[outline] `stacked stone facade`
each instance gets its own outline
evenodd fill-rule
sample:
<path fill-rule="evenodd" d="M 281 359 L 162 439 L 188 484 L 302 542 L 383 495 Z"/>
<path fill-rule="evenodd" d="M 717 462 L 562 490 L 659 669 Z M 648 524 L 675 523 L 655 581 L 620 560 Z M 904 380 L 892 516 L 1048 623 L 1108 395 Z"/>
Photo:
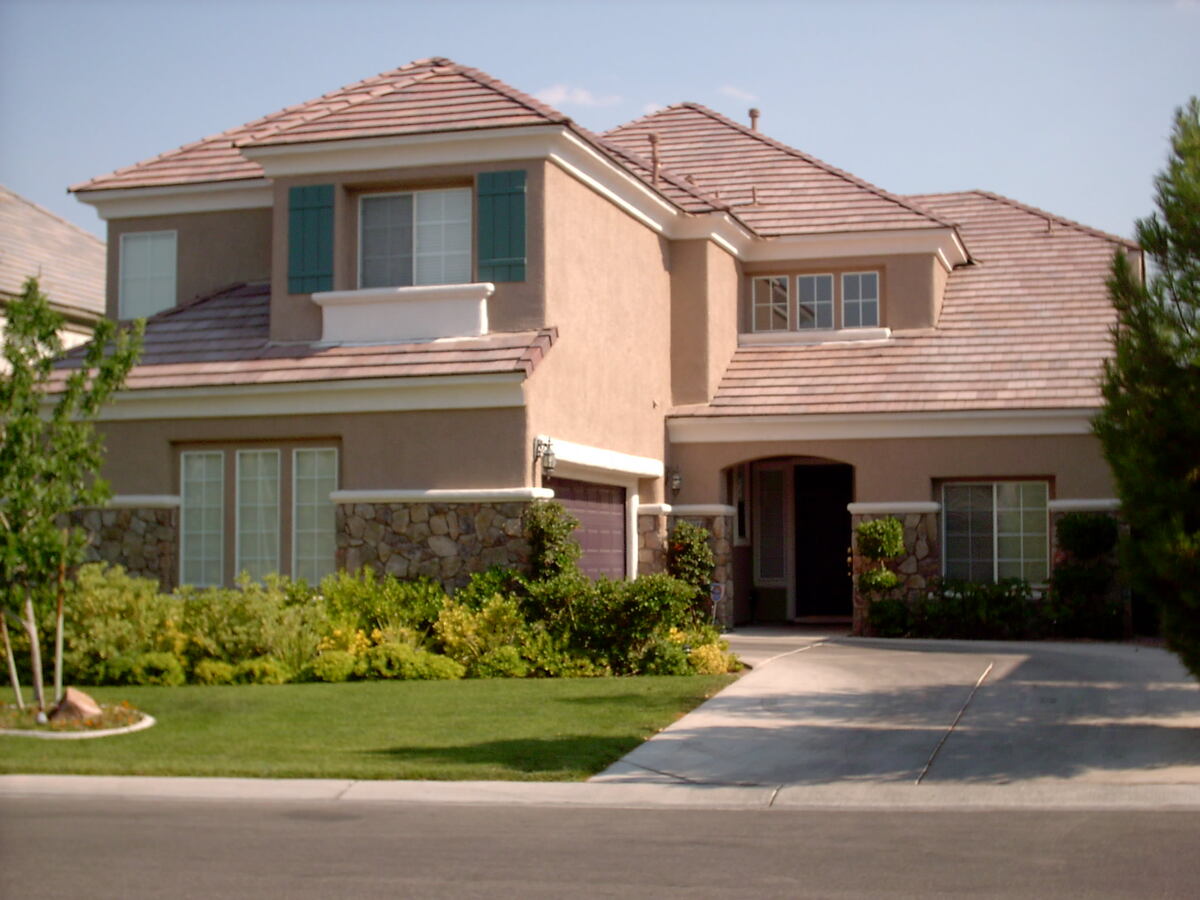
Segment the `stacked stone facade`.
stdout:
<path fill-rule="evenodd" d="M 364 566 L 402 578 L 428 577 L 440 582 L 447 591 L 466 585 L 471 574 L 496 566 L 520 568 L 529 562 L 529 546 L 523 534 L 522 516 L 527 504 L 522 502 L 496 503 L 456 503 L 369 503 L 339 504 L 336 510 L 337 568 L 353 571 Z"/>
<path fill-rule="evenodd" d="M 939 576 L 941 571 L 940 526 L 938 513 L 900 513 L 893 515 L 903 523 L 905 554 L 886 565 L 902 578 L 898 591 L 906 600 L 923 594 L 931 580 Z M 851 545 L 852 549 L 851 566 L 857 586 L 857 575 L 868 567 L 868 561 L 858 553 L 857 526 L 863 522 L 889 517 L 887 513 L 874 514 L 856 514 L 851 517 Z M 853 602 L 853 634 L 860 635 L 867 633 L 867 612 L 871 597 L 859 593 L 856 585 Z"/>
<path fill-rule="evenodd" d="M 156 579 L 163 589 L 172 589 L 176 584 L 179 513 L 177 508 L 148 507 L 118 508 L 77 510 L 71 516 L 71 523 L 86 532 L 85 562 L 104 562 L 122 565 L 130 575 Z"/>

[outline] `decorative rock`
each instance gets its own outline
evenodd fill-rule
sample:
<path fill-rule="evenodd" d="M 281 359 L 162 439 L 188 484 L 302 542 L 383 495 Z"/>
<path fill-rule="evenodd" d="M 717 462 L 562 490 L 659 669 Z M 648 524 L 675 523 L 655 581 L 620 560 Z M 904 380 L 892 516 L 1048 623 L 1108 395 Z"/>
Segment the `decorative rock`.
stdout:
<path fill-rule="evenodd" d="M 451 539 L 443 535 L 435 535 L 429 537 L 428 542 L 430 549 L 440 557 L 448 558 L 457 556 L 459 551 L 457 543 Z"/>
<path fill-rule="evenodd" d="M 445 515 L 438 514 L 430 517 L 429 522 L 430 531 L 435 535 L 446 535 L 449 531 L 449 526 Z"/>
<path fill-rule="evenodd" d="M 68 687 L 65 691 L 63 697 L 49 714 L 49 721 L 79 721 L 99 717 L 102 712 L 100 707 L 95 700 L 85 693 L 73 687 Z"/>

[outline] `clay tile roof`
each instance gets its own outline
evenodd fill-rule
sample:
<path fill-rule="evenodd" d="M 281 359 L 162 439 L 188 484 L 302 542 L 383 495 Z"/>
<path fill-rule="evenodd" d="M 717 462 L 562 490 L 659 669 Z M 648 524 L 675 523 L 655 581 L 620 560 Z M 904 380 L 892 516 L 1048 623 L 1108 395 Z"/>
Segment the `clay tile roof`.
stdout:
<path fill-rule="evenodd" d="M 931 411 L 1033 409 L 1093 409 L 1101 403 L 1097 377 L 1111 351 L 1110 330 L 1116 318 L 1107 296 L 1106 279 L 1114 250 L 1134 244 L 990 193 L 972 192 L 914 196 L 917 203 L 956 223 L 973 250 L 974 263 L 955 270 L 948 279 L 941 316 L 935 329 L 895 332 L 889 341 L 816 345 L 741 347 L 735 352 L 711 404 L 675 410 L 677 416 L 927 412 Z"/>
<path fill-rule="evenodd" d="M 38 276 L 41 289 L 55 306 L 64 311 L 79 310 L 90 316 L 104 314 L 106 259 L 104 242 L 87 232 L 0 185 L 0 297 L 18 295 L 30 276 Z"/>
<path fill-rule="evenodd" d="M 531 373 L 556 339 L 555 329 L 514 333 L 498 333 L 472 338 L 374 345 L 327 345 L 315 343 L 273 344 L 269 339 L 269 284 L 251 284 L 231 287 L 207 297 L 148 318 L 142 357 L 126 382 L 126 390 L 404 377 Z M 58 383 L 80 364 L 81 350 L 68 353 L 56 366 Z"/>
<path fill-rule="evenodd" d="M 695 187 L 719 204 L 730 205 L 739 218 L 764 237 L 819 233 L 950 227 L 949 223 L 912 200 L 887 192 L 845 172 L 739 124 L 697 103 L 677 104 L 611 130 L 604 135 L 610 144 L 648 157 L 650 134 L 658 134 L 660 161 L 675 178 L 692 178 Z"/>

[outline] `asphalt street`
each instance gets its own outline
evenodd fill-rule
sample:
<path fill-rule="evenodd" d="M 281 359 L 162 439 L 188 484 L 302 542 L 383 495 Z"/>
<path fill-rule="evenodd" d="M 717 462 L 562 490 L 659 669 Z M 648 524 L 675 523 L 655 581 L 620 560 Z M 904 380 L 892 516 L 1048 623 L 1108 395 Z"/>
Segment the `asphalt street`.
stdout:
<path fill-rule="evenodd" d="M 521 897 L 938 897 L 1194 897 L 1200 817 L 1195 811 L 1113 810 L 838 810 L 826 809 L 704 810 L 445 805 L 304 801 L 228 801 L 5 796 L 0 799 L 0 896 L 17 898 L 142 898 Z"/>

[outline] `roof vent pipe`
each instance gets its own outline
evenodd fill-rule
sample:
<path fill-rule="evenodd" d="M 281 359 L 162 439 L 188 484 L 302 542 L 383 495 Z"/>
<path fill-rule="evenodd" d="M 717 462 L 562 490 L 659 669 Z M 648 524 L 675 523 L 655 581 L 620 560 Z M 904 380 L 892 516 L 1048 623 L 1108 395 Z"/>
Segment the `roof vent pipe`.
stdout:
<path fill-rule="evenodd" d="M 751 130 L 756 131 L 758 130 L 758 121 L 761 114 L 759 109 L 755 108 L 749 108 L 750 126 Z"/>
<path fill-rule="evenodd" d="M 648 138 L 650 145 L 650 152 L 652 164 L 652 177 L 654 186 L 657 187 L 659 181 L 660 169 L 660 162 L 658 145 L 659 143 L 659 136 L 655 133 L 649 133 Z"/>

